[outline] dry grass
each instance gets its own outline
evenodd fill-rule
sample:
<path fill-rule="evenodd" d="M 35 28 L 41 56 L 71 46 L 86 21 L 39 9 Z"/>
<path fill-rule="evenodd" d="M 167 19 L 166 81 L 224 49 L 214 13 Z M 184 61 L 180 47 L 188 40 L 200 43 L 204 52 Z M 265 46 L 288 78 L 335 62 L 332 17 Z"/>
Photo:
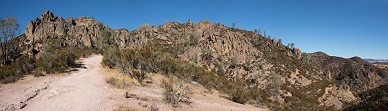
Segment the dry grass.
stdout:
<path fill-rule="evenodd" d="M 117 107 L 119 108 L 112 111 L 140 111 L 142 110 L 135 109 L 131 107 L 127 106 L 119 106 L 121 107 Z"/>
<path fill-rule="evenodd" d="M 126 88 L 132 85 L 140 86 L 141 85 L 137 79 L 134 79 L 127 75 L 120 73 L 116 70 L 115 69 L 101 68 L 101 71 L 103 71 L 105 75 L 106 78 L 105 81 L 110 84 L 116 87 L 121 88 Z"/>

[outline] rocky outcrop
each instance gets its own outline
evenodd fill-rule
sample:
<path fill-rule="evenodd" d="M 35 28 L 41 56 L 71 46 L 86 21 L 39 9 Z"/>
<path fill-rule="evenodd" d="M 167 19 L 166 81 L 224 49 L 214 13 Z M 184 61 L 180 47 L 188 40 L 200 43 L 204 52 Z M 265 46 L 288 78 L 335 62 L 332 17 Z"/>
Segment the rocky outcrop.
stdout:
<path fill-rule="evenodd" d="M 336 110 L 340 110 L 342 107 L 344 103 L 348 103 L 352 102 L 357 99 L 356 98 L 350 90 L 349 87 L 341 87 L 339 88 L 335 86 L 331 85 L 329 85 L 329 86 L 325 88 L 323 96 L 318 99 L 321 104 L 321 105 L 330 106 L 334 107 Z"/>
<path fill-rule="evenodd" d="M 94 18 L 86 17 L 73 18 L 71 17 L 67 18 L 66 20 L 61 17 L 56 17 L 53 13 L 49 11 L 45 11 L 42 15 L 40 19 L 36 18 L 36 19 L 29 22 L 26 29 L 25 34 L 27 38 L 27 44 L 30 44 L 30 52 L 34 50 L 39 52 L 41 49 L 40 44 L 45 41 L 52 38 L 59 37 L 68 36 L 72 38 L 66 40 L 67 44 L 75 45 L 76 46 L 80 46 L 93 47 L 94 44 L 96 44 L 97 40 L 101 38 L 101 33 L 104 29 L 110 32 L 113 32 L 113 30 L 105 26 L 100 22 L 93 19 Z M 75 41 L 81 41 L 78 43 Z"/>
<path fill-rule="evenodd" d="M 251 79 L 255 77 L 255 75 L 260 74 L 256 71 L 261 70 L 258 66 L 262 61 L 256 58 L 262 56 L 262 53 L 254 47 L 251 42 L 252 39 L 258 38 L 258 35 L 254 33 L 247 33 L 244 31 L 230 28 L 221 24 L 212 24 L 211 22 L 203 20 L 196 24 L 192 22 L 185 23 L 171 22 L 166 22 L 165 24 L 158 26 L 151 26 L 147 24 L 140 26 L 129 34 L 130 35 L 125 36 L 121 34 L 116 34 L 125 41 L 127 48 L 142 47 L 144 44 L 151 43 L 159 44 L 163 46 L 171 46 L 176 48 L 174 53 L 178 53 L 182 59 L 202 64 L 206 64 L 206 61 L 210 61 L 213 63 L 218 63 L 218 66 L 211 64 L 206 65 L 209 70 L 221 70 L 230 71 L 231 73 L 226 74 L 232 78 L 240 78 Z M 245 63 L 254 69 L 259 69 L 257 70 L 246 70 L 240 65 Z M 239 66 L 234 69 L 229 68 L 231 63 L 233 62 Z M 209 56 L 212 58 L 203 59 L 204 54 Z"/>

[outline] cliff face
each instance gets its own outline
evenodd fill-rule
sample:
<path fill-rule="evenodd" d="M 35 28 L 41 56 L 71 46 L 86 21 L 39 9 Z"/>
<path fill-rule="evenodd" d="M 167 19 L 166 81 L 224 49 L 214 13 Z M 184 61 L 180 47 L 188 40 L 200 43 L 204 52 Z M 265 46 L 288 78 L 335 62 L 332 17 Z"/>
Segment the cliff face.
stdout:
<path fill-rule="evenodd" d="M 63 19 L 62 17 L 58 17 L 47 10 L 39 19 L 32 20 L 28 25 L 25 33 L 26 37 L 25 43 L 27 46 L 26 54 L 34 55 L 39 53 L 43 48 L 42 44 L 51 39 L 60 38 L 63 46 L 87 47 L 100 49 L 104 50 L 104 44 L 122 49 L 131 48 L 138 48 L 148 44 L 152 44 L 174 53 L 177 58 L 200 65 L 210 71 L 214 71 L 220 76 L 228 77 L 231 81 L 238 80 L 242 80 L 253 81 L 248 87 L 257 87 L 264 91 L 268 91 L 276 83 L 275 93 L 279 90 L 280 94 L 275 94 L 268 97 L 270 99 L 279 102 L 282 106 L 289 107 L 302 104 L 307 101 L 316 104 L 326 106 L 333 106 L 340 109 L 344 103 L 355 100 L 354 95 L 386 83 L 388 79 L 386 72 L 366 62 L 359 58 L 353 58 L 349 59 L 334 57 L 321 53 L 303 54 L 299 49 L 285 46 L 277 40 L 265 37 L 252 31 L 247 31 L 228 27 L 221 24 L 214 24 L 208 21 L 202 21 L 197 24 L 190 21 L 186 23 L 170 22 L 157 26 L 152 26 L 145 24 L 132 31 L 125 29 L 118 29 L 114 30 L 91 18 L 85 17 Z"/>
<path fill-rule="evenodd" d="M 45 11 L 42 15 L 40 19 L 36 19 L 29 22 L 25 31 L 25 34 L 27 39 L 26 44 L 30 44 L 31 46 L 29 49 L 30 52 L 35 51 L 39 52 L 42 48 L 41 44 L 47 40 L 52 39 L 58 37 L 63 37 L 68 36 L 73 38 L 65 40 L 65 45 L 79 46 L 82 45 L 88 47 L 94 47 L 93 45 L 97 44 L 97 40 L 100 39 L 101 33 L 103 31 L 113 32 L 113 30 L 105 26 L 100 22 L 91 18 L 87 17 L 72 18 L 72 17 L 68 18 L 65 20 L 61 17 L 56 17 L 53 13 L 49 11 Z"/>

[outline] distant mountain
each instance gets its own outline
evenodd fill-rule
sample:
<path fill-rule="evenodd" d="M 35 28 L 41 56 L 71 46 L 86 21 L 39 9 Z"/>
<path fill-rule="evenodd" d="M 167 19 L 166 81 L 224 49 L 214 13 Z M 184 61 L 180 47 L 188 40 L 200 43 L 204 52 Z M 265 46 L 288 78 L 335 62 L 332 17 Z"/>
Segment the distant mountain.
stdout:
<path fill-rule="evenodd" d="M 366 61 L 370 63 L 387 63 L 388 65 L 388 59 L 363 59 Z"/>

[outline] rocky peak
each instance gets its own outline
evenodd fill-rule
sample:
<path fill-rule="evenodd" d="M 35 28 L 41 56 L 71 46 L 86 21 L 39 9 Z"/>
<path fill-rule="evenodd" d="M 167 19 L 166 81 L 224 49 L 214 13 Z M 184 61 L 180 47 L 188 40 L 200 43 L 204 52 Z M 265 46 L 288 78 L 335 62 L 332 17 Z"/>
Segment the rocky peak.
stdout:
<path fill-rule="evenodd" d="M 152 27 L 152 26 L 148 24 L 144 24 L 140 26 L 136 29 L 139 30 L 149 31 Z"/>
<path fill-rule="evenodd" d="M 45 11 L 41 16 L 41 18 L 30 21 L 27 26 L 25 33 L 27 40 L 26 44 L 30 44 L 29 53 L 33 50 L 39 51 L 42 45 L 38 45 L 44 41 L 53 38 L 66 36 L 71 37 L 77 39 L 72 41 L 64 41 L 68 44 L 76 46 L 81 46 L 92 47 L 93 43 L 97 41 L 98 38 L 100 38 L 100 32 L 103 30 L 107 30 L 113 33 L 113 30 L 105 26 L 101 23 L 89 17 L 84 17 L 74 18 L 70 17 L 65 20 L 61 17 L 59 18 L 49 11 Z M 82 42 L 75 42 L 80 41 Z"/>
<path fill-rule="evenodd" d="M 203 29 L 201 30 L 212 27 L 213 25 L 211 22 L 204 20 L 200 21 L 198 24 L 200 29 Z"/>
<path fill-rule="evenodd" d="M 41 16 L 42 23 L 43 22 L 55 21 L 58 17 L 54 16 L 54 14 L 48 10 L 46 10 Z"/>

